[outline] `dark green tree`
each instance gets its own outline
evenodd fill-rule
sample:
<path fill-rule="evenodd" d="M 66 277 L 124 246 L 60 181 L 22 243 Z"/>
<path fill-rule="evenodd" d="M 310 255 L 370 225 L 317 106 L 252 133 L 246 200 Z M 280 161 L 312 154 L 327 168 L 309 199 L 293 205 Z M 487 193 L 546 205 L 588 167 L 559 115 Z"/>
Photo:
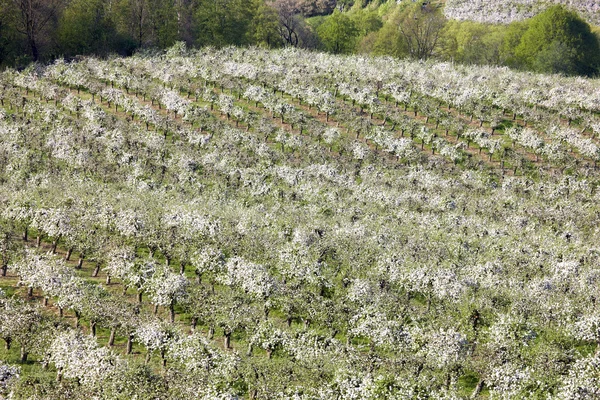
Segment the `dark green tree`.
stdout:
<path fill-rule="evenodd" d="M 520 65 L 525 68 L 544 73 L 563 73 L 569 75 L 596 75 L 600 62 L 600 48 L 597 36 L 593 34 L 589 25 L 574 12 L 569 10 L 562 6 L 558 5 L 550 8 L 535 17 L 529 22 L 528 27 L 515 50 L 515 55 Z"/>
<path fill-rule="evenodd" d="M 283 42 L 280 36 L 278 20 L 279 16 L 276 9 L 268 5 L 262 0 L 254 0 L 255 13 L 247 34 L 249 43 L 261 46 L 272 47 L 277 47 L 282 46 Z"/>
<path fill-rule="evenodd" d="M 248 38 L 247 34 L 255 12 L 252 2 L 245 0 L 199 0 L 196 6 L 194 15 L 196 23 L 197 33 L 196 38 L 197 44 L 202 45 L 224 46 L 227 45 L 243 45 L 248 44 Z"/>
<path fill-rule="evenodd" d="M 111 51 L 114 51 L 117 38 L 116 28 L 105 12 L 105 2 L 101 0 L 73 0 L 64 11 L 59 22 L 58 31 L 58 36 L 60 49 L 67 55 L 86 54 L 105 54 Z"/>
<path fill-rule="evenodd" d="M 149 0 L 149 15 L 150 35 L 152 43 L 157 47 L 162 49 L 170 47 L 177 41 L 184 39 L 182 21 L 183 18 L 179 3 L 173 0 Z"/>

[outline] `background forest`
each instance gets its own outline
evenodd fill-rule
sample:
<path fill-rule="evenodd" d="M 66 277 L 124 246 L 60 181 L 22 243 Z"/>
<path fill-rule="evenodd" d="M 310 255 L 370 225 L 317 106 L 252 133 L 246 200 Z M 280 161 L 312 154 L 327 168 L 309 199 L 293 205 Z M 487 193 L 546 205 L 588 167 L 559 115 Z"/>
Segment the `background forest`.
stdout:
<path fill-rule="evenodd" d="M 111 54 L 126 56 L 141 50 L 162 50 L 181 40 L 191 47 L 212 46 L 260 46 L 272 48 L 288 46 L 322 50 L 334 53 L 361 53 L 421 59 L 432 58 L 468 64 L 506 65 L 514 68 L 540 72 L 595 76 L 600 64 L 598 30 L 585 21 L 596 21 L 594 7 L 580 4 L 577 10 L 558 5 L 541 10 L 514 4 L 510 1 L 476 4 L 466 10 L 462 1 L 429 2 L 370 0 L 42 0 L 0 0 L 0 66 L 24 67 L 32 61 L 47 61 L 62 57 L 70 58 L 81 55 L 105 56 Z"/>

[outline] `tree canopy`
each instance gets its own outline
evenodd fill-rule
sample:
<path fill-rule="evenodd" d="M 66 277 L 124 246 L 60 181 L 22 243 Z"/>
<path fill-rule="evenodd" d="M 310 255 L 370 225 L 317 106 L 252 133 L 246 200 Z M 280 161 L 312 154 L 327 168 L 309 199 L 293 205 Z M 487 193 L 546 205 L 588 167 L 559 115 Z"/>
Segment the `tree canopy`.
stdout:
<path fill-rule="evenodd" d="M 590 75 L 597 73 L 600 62 L 600 48 L 597 36 L 593 34 L 589 25 L 579 17 L 577 13 L 568 10 L 562 6 L 557 5 L 532 18 L 518 45 L 515 49 L 517 60 L 522 66 L 539 72 Z"/>

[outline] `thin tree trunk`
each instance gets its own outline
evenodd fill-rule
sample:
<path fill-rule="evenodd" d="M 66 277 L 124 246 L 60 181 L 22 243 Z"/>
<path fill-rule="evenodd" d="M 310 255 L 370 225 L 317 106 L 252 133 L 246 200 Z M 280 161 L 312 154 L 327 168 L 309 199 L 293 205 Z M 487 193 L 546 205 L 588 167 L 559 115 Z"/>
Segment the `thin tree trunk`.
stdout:
<path fill-rule="evenodd" d="M 128 338 L 126 348 L 126 354 L 128 355 L 132 353 L 133 337 L 134 336 L 130 333 L 128 336 Z"/>
<path fill-rule="evenodd" d="M 28 353 L 22 345 L 21 348 L 21 352 L 20 359 L 21 363 L 25 363 L 27 361 L 28 357 Z"/>
<path fill-rule="evenodd" d="M 473 392 L 470 397 L 472 399 L 476 399 L 479 395 L 483 388 L 484 384 L 484 379 L 480 379 Z"/>
<path fill-rule="evenodd" d="M 116 328 L 114 327 L 112 328 L 111 329 L 109 339 L 107 345 L 108 347 L 112 347 L 114 344 L 116 332 Z"/>
<path fill-rule="evenodd" d="M 76 269 L 81 269 L 83 264 L 84 258 L 84 254 L 82 254 L 84 253 L 80 254 L 80 256 L 78 260 L 78 265 L 77 263 Z"/>
<path fill-rule="evenodd" d="M 93 277 L 97 277 L 100 269 L 100 262 L 96 262 L 96 264 L 93 272 L 91 276 Z"/>

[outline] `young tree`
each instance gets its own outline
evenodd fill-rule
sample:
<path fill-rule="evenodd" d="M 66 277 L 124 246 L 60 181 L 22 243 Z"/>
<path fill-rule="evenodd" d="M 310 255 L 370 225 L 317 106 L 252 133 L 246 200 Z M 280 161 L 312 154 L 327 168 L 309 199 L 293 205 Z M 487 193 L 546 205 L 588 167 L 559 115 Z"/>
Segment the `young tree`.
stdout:
<path fill-rule="evenodd" d="M 399 20 L 398 29 L 403 40 L 406 45 L 409 56 L 416 59 L 426 59 L 431 57 L 435 54 L 445 23 L 445 19 L 437 7 L 428 3 L 424 5 L 420 2 L 408 7 L 402 13 Z"/>

